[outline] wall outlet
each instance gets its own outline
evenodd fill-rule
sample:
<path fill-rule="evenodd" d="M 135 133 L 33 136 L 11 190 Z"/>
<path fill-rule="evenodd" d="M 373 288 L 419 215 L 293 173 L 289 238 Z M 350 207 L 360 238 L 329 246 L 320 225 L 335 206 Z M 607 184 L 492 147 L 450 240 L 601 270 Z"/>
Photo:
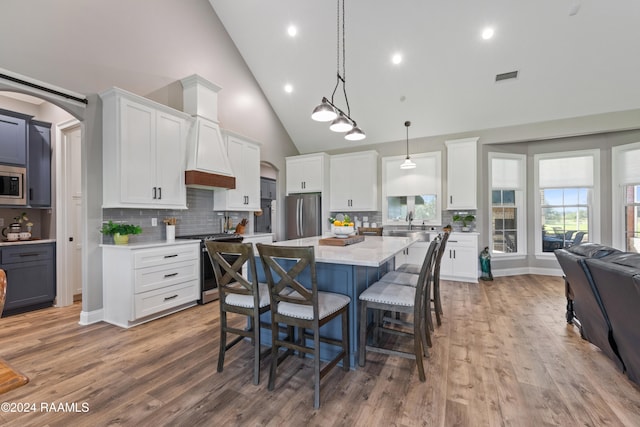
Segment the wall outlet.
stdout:
<path fill-rule="evenodd" d="M 158 226 L 157 225 L 157 218 L 151 218 L 151 225 L 154 227 Z"/>

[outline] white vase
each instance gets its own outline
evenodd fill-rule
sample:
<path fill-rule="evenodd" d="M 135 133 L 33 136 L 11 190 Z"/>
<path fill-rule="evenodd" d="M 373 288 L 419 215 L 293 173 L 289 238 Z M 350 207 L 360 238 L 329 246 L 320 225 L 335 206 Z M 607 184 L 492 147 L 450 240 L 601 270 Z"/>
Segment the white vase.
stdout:
<path fill-rule="evenodd" d="M 175 225 L 167 225 L 166 228 L 166 240 L 169 241 L 175 241 Z"/>

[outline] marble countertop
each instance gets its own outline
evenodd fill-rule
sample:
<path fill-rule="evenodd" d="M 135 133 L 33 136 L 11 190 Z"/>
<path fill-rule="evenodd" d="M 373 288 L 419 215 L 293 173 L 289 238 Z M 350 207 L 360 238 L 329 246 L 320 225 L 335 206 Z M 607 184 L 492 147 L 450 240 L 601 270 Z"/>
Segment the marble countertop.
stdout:
<path fill-rule="evenodd" d="M 318 236 L 293 240 L 281 241 L 274 243 L 274 245 L 283 246 L 314 246 L 316 262 L 373 267 L 379 267 L 416 241 L 414 237 L 367 236 L 365 236 L 365 241 L 345 246 L 331 246 L 319 245 L 319 240 L 324 237 Z"/>
<path fill-rule="evenodd" d="M 26 245 L 33 244 L 39 244 L 55 242 L 57 241 L 54 239 L 31 239 L 29 240 L 5 241 L 7 240 L 0 241 L 0 246 Z"/>

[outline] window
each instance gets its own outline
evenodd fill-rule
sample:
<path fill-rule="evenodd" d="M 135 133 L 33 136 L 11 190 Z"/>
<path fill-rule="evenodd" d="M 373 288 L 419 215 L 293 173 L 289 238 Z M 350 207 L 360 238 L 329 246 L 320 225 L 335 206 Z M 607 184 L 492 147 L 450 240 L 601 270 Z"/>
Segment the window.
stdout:
<path fill-rule="evenodd" d="M 612 179 L 613 183 L 612 200 L 612 242 L 614 247 L 631 252 L 640 252 L 640 143 L 633 143 L 612 148 Z"/>
<path fill-rule="evenodd" d="M 524 203 L 525 197 L 525 177 L 526 155 L 499 153 L 489 153 L 489 161 L 491 194 L 491 245 L 492 255 L 499 256 L 525 255 L 526 251 L 526 228 Z"/>
<path fill-rule="evenodd" d="M 553 253 L 554 250 L 589 241 L 599 241 L 599 222 L 598 218 L 599 204 L 598 180 L 599 174 L 599 150 L 586 150 L 577 152 L 538 155 L 534 156 L 537 192 L 536 205 L 537 216 L 536 223 L 536 253 Z"/>
<path fill-rule="evenodd" d="M 382 157 L 382 199 L 383 223 L 387 225 L 408 225 L 408 214 L 412 213 L 414 225 L 441 225 L 441 179 L 440 175 L 441 163 L 441 152 L 419 153 L 410 157 L 417 164 L 415 169 L 401 169 L 400 167 L 406 156 Z"/>
<path fill-rule="evenodd" d="M 579 243 L 588 241 L 590 200 L 591 192 L 590 188 L 564 188 L 562 189 L 540 189 L 541 197 L 543 236 L 543 252 L 551 252 L 557 249 L 568 247 Z"/>
<path fill-rule="evenodd" d="M 428 223 L 433 223 L 437 218 L 437 195 L 432 194 L 428 195 L 406 196 L 391 196 L 387 197 L 387 221 L 406 221 L 408 212 L 412 212 L 413 216 L 413 220 Z"/>
<path fill-rule="evenodd" d="M 624 187 L 625 193 L 625 251 L 640 253 L 640 185 L 628 185 Z"/>

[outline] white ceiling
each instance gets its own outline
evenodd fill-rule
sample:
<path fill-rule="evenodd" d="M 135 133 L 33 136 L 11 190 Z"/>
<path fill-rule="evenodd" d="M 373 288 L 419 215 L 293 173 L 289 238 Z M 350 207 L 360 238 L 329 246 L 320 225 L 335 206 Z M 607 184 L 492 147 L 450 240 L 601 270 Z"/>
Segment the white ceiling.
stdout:
<path fill-rule="evenodd" d="M 352 117 L 367 134 L 367 139 L 357 142 L 348 141 L 328 129 L 328 124 L 311 121 L 310 113 L 324 95 L 330 99 L 336 80 L 336 1 L 270 0 L 209 0 L 289 134 L 301 153 L 330 150 L 350 146 L 403 140 L 405 136 L 404 120 L 411 120 L 410 138 L 442 135 L 640 108 L 640 1 L 636 0 L 459 0 L 455 1 L 417 0 L 346 0 L 346 67 L 347 91 Z M 495 75 L 515 70 L 521 72 L 517 80 L 495 83 Z M 493 40 L 481 40 L 481 31 L 487 24 L 495 28 Z M 400 66 L 393 65 L 390 59 L 394 52 L 401 52 L 404 58 Z M 286 32 L 290 23 L 298 27 L 298 35 L 292 39 Z M 344 97 L 336 94 L 335 103 L 345 111 Z M 293 85 L 294 91 L 288 95 L 283 88 L 286 83 Z M 579 7 L 577 15 L 569 13 Z"/>

